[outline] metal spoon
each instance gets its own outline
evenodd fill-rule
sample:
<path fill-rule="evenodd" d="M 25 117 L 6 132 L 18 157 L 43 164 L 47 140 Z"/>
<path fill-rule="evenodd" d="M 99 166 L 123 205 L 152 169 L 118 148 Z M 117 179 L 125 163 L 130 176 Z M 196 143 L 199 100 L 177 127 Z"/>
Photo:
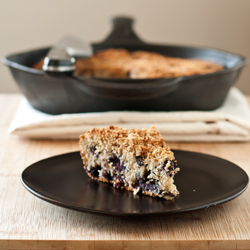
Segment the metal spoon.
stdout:
<path fill-rule="evenodd" d="M 92 56 L 93 55 L 93 51 L 91 45 L 83 41 L 78 38 L 72 37 L 66 37 L 62 39 L 55 45 L 55 46 L 51 48 L 44 60 L 43 69 L 44 71 L 49 72 L 67 72 L 74 71 L 75 69 L 75 58 L 88 57 Z"/>

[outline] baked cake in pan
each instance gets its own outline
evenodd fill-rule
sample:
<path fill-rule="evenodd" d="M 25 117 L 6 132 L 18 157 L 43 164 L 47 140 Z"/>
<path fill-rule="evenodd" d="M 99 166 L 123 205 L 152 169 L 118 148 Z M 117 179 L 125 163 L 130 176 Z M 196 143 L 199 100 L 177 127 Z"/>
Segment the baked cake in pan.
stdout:
<path fill-rule="evenodd" d="M 217 71 L 223 70 L 223 66 L 211 62 L 198 59 L 189 59 L 169 57 L 156 53 L 141 51 L 130 52 L 124 49 L 106 49 L 98 52 L 93 56 L 89 58 L 81 59 L 76 60 L 76 69 L 74 73 L 75 76 L 82 76 L 100 78 L 129 78 L 134 79 L 157 78 L 170 78 L 175 77 L 196 75 L 213 73 Z M 32 67 L 38 69 L 42 69 L 43 59 Z"/>
<path fill-rule="evenodd" d="M 143 194 L 155 197 L 161 197 L 170 200 L 174 199 L 179 193 L 174 183 L 174 176 L 179 170 L 173 153 L 167 145 L 159 132 L 153 126 L 149 129 L 134 129 L 130 130 L 121 128 L 116 126 L 109 126 L 111 127 L 97 129 L 95 128 L 80 136 L 79 144 L 80 146 L 80 152 L 86 172 L 92 178 L 104 182 L 112 183 L 115 188 L 124 188 L 136 194 L 140 192 Z"/>
<path fill-rule="evenodd" d="M 91 77 L 102 78 L 130 78 L 134 79 L 153 78 L 168 78 L 212 73 L 223 69 L 223 66 L 211 62 L 198 59 L 189 59 L 169 57 L 156 53 L 141 51 L 130 52 L 124 49 L 109 49 L 100 51 L 90 58 L 78 60 L 76 63 L 76 69 L 75 74 Z"/>

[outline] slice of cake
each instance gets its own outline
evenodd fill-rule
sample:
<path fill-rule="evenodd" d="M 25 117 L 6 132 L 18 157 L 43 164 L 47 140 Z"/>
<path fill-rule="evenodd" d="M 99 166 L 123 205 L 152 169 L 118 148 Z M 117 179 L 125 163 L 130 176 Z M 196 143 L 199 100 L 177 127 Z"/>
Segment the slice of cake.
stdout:
<path fill-rule="evenodd" d="M 173 152 L 167 147 L 165 142 L 160 133 L 153 126 L 149 129 L 135 129 L 129 130 L 114 126 L 99 129 L 95 128 L 80 136 L 79 142 L 81 155 L 86 173 L 92 178 L 100 181 L 112 183 L 115 188 L 124 188 L 135 193 L 141 192 L 146 195 L 157 197 L 161 197 L 166 199 L 171 200 L 179 194 L 174 182 L 173 178 L 179 169 L 175 160 Z"/>

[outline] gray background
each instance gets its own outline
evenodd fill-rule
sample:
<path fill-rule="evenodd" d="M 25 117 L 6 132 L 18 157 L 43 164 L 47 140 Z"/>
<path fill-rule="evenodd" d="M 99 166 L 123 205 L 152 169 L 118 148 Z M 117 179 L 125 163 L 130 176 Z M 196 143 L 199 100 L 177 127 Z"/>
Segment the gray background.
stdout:
<path fill-rule="evenodd" d="M 121 14 L 136 17 L 135 29 L 142 39 L 149 42 L 170 43 L 213 47 L 250 57 L 250 0 L 150 0 L 128 0 L 124 1 L 116 0 L 94 0 L 90 1 L 84 0 L 45 0 L 41 1 L 27 0 L 0 0 L 1 5 L 0 10 L 0 57 L 8 54 L 41 47 L 53 44 L 65 35 L 76 35 L 88 41 L 100 41 L 108 34 L 111 28 L 109 20 L 113 16 Z M 0 64 L 0 92 L 9 93 L 19 91 L 6 66 Z M 250 68 L 247 66 L 236 85 L 246 94 L 250 94 L 250 87 L 249 83 L 250 75 Z"/>

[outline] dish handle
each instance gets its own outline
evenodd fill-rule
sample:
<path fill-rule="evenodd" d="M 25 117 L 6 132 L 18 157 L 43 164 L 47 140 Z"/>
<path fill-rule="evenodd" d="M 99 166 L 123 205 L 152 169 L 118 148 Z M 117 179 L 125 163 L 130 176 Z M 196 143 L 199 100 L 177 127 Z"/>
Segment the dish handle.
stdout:
<path fill-rule="evenodd" d="M 78 81 L 78 87 L 89 95 L 94 96 L 100 98 L 117 99 L 124 100 L 134 100 L 151 99 L 160 97 L 165 96 L 171 94 L 176 91 L 179 85 L 181 78 L 176 78 L 168 79 L 164 78 L 160 80 L 156 80 L 150 79 L 152 80 L 146 79 L 136 80 L 128 82 L 124 78 L 124 81 L 120 80 L 110 80 L 105 81 L 104 79 L 99 80 L 94 78 L 91 79 L 82 77 L 84 78 L 78 79 L 80 78 L 73 78 Z"/>
<path fill-rule="evenodd" d="M 112 18 L 112 22 L 113 28 L 111 32 L 105 40 L 100 43 L 95 44 L 95 46 L 108 46 L 123 45 L 127 45 L 131 44 L 136 45 L 144 44 L 134 31 L 133 28 L 134 19 L 130 17 L 123 16 L 120 16 Z"/>

